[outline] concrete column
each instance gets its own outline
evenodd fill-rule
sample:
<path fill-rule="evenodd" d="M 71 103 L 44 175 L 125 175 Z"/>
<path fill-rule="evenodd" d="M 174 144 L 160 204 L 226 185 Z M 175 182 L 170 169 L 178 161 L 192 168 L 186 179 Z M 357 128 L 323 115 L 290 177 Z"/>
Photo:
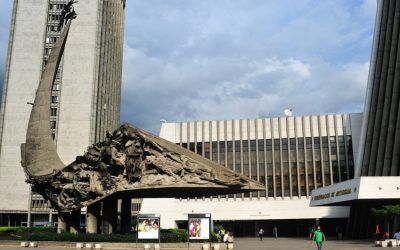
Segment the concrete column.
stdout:
<path fill-rule="evenodd" d="M 70 226 L 70 232 L 76 234 L 78 234 L 80 231 L 80 220 L 81 210 L 79 209 L 71 212 L 69 220 Z"/>
<path fill-rule="evenodd" d="M 387 118 L 384 116 L 384 109 L 385 99 L 389 99 L 390 99 L 390 95 L 386 98 L 385 92 L 388 87 L 387 80 L 389 63 L 392 56 L 392 59 L 394 55 L 390 56 L 391 54 L 391 49 L 393 26 L 393 22 L 395 6 L 395 1 L 390 1 L 389 4 L 387 24 L 385 27 L 387 31 L 385 38 L 383 56 L 382 61 L 382 69 L 380 73 L 380 77 L 378 80 L 379 91 L 378 96 L 376 108 L 374 128 L 372 139 L 371 153 L 370 158 L 370 163 L 371 176 L 382 176 L 383 170 L 383 160 L 385 145 L 382 145 L 386 139 L 387 131 L 387 123 L 382 121 Z M 381 156 L 382 160 L 378 161 L 378 153 L 379 149 L 381 152 Z M 380 136 L 382 136 L 381 141 L 382 144 L 379 146 Z M 378 78 L 378 75 L 375 76 Z"/>
<path fill-rule="evenodd" d="M 58 218 L 57 233 L 59 234 L 63 232 L 67 232 L 68 230 L 68 225 L 69 213 L 63 212 L 58 212 Z"/>
<path fill-rule="evenodd" d="M 49 218 L 48 219 L 49 223 L 52 223 L 53 221 L 53 212 L 51 209 L 49 213 Z"/>
<path fill-rule="evenodd" d="M 99 202 L 92 204 L 87 207 L 87 226 L 86 233 L 95 234 L 99 233 L 98 232 L 98 225 L 100 218 L 100 207 L 101 209 L 100 202 Z"/>
<path fill-rule="evenodd" d="M 371 74 L 371 92 L 370 99 L 366 101 L 366 106 L 368 103 L 368 121 L 362 121 L 367 122 L 366 127 L 366 131 L 364 147 L 364 152 L 360 152 L 363 156 L 362 170 L 361 175 L 364 176 L 373 176 L 375 173 L 375 165 L 370 164 L 371 158 L 374 155 L 372 147 L 373 138 L 373 134 L 376 129 L 375 124 L 379 91 L 380 87 L 379 82 L 382 69 L 383 59 L 384 56 L 385 40 L 387 29 L 387 22 L 389 5 L 389 1 L 384 1 L 382 8 L 382 14 L 379 14 L 380 20 L 379 35 L 377 43 L 377 48 L 376 53 L 372 54 L 371 62 L 375 67 L 375 71 L 373 77 Z"/>
<path fill-rule="evenodd" d="M 128 233 L 130 232 L 131 222 L 131 216 L 132 202 L 131 198 L 124 198 L 122 199 L 121 208 L 121 232 L 124 233 Z"/>
<path fill-rule="evenodd" d="M 113 197 L 108 197 L 110 198 L 105 199 L 103 203 L 103 224 L 102 233 L 105 234 L 111 234 L 116 232 L 117 226 L 117 202 L 118 200 Z"/>

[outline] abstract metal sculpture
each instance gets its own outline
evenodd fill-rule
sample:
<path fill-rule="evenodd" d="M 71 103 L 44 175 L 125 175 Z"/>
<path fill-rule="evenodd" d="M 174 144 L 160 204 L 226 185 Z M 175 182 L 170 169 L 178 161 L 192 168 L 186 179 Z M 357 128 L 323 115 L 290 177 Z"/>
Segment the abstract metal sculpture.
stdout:
<path fill-rule="evenodd" d="M 77 157 L 75 161 L 67 166 L 61 161 L 50 133 L 50 105 L 51 89 L 64 49 L 71 23 L 76 16 L 71 3 L 65 14 L 65 24 L 60 37 L 51 52 L 36 93 L 35 101 L 32 109 L 27 132 L 26 143 L 21 145 L 22 165 L 27 175 L 27 182 L 31 184 L 34 191 L 41 194 L 59 211 L 72 211 L 91 204 L 111 195 L 117 194 L 122 197 L 188 197 L 217 195 L 265 190 L 263 185 L 242 175 L 232 171 L 181 147 L 128 124 L 124 124 L 112 134 L 108 133 L 105 141 L 92 145 L 84 155 Z"/>

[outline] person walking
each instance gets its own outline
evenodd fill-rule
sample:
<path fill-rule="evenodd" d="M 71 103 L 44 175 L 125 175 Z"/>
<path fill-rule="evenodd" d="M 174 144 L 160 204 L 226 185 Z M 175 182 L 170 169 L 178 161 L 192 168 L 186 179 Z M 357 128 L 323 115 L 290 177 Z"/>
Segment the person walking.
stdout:
<path fill-rule="evenodd" d="M 258 235 L 260 239 L 261 242 L 263 240 L 263 236 L 264 232 L 263 228 L 260 228 L 259 233 L 258 231 Z"/>
<path fill-rule="evenodd" d="M 273 234 L 274 238 L 277 238 L 278 236 L 278 228 L 275 226 L 273 229 Z"/>
<path fill-rule="evenodd" d="M 322 243 L 327 240 L 326 239 L 324 234 L 321 230 L 321 228 L 319 225 L 315 231 L 314 230 L 313 241 L 315 241 L 317 246 L 317 250 L 322 250 Z"/>
<path fill-rule="evenodd" d="M 400 240 L 400 229 L 398 230 L 397 231 L 393 236 L 394 239 L 399 240 Z"/>
<path fill-rule="evenodd" d="M 225 230 L 224 227 L 221 227 L 218 233 L 219 233 L 219 234 L 221 241 L 222 241 L 225 234 Z"/>
<path fill-rule="evenodd" d="M 375 240 L 380 240 L 380 238 L 381 234 L 379 225 L 377 224 L 375 228 Z"/>

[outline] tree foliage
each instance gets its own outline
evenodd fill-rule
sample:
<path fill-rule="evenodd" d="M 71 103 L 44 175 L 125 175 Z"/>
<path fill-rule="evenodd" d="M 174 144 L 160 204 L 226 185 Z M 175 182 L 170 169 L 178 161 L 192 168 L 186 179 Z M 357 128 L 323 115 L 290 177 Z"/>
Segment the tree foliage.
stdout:
<path fill-rule="evenodd" d="M 372 214 L 378 217 L 384 217 L 389 218 L 393 216 L 400 215 L 400 204 L 396 205 L 386 205 L 381 208 L 371 208 Z"/>

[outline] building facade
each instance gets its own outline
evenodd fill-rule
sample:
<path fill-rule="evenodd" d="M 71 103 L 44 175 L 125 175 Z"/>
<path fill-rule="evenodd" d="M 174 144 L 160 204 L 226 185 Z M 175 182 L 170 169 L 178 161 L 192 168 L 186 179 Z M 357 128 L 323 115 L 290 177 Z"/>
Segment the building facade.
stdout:
<path fill-rule="evenodd" d="M 87 146 L 102 139 L 106 130 L 113 130 L 119 125 L 123 43 L 125 0 L 85 0 L 74 4 L 78 17 L 72 23 L 61 64 L 52 88 L 50 125 L 53 138 L 62 161 L 67 164 L 75 160 L 75 156 L 83 153 Z M 59 25 L 62 10 L 68 0 L 14 0 L 11 24 L 0 115 L 0 190 L 0 199 L 4 201 L 0 203 L 0 225 L 20 225 L 28 222 L 27 212 L 31 210 L 33 214 L 49 214 L 48 204 L 35 195 L 30 195 L 30 187 L 25 182 L 25 176 L 20 163 L 20 145 L 25 142 L 27 127 L 33 100 L 41 75 L 52 48 L 61 33 Z M 49 220 L 37 215 L 40 220 Z"/>
<path fill-rule="evenodd" d="M 355 172 L 355 179 L 327 187 L 314 190 L 311 206 L 342 205 L 351 205 L 351 213 L 348 226 L 347 236 L 351 238 L 371 238 L 375 231 L 376 225 L 380 225 L 382 231 L 391 233 L 400 226 L 400 218 L 395 219 L 389 228 L 381 219 L 374 216 L 371 212 L 371 208 L 379 208 L 385 205 L 398 204 L 400 197 L 400 121 L 399 117 L 400 105 L 399 101 L 400 95 L 400 45 L 399 41 L 400 29 L 400 1 L 378 0 L 377 12 L 368 81 L 366 98 L 359 145 L 359 152 Z M 336 195 L 326 195 L 330 193 Z"/>
<path fill-rule="evenodd" d="M 157 206 L 160 201 L 156 199 L 144 199 L 141 213 L 159 213 L 162 217 L 162 228 L 182 226 L 188 213 L 211 213 L 214 222 L 235 228 L 235 235 L 246 236 L 254 235 L 254 228 L 262 225 L 266 229 L 277 223 L 289 235 L 307 232 L 314 219 L 326 218 L 348 218 L 349 207 L 331 207 L 313 208 L 309 207 L 309 197 L 313 189 L 326 186 L 353 178 L 354 174 L 354 160 L 357 155 L 358 143 L 362 114 L 342 114 L 340 115 L 324 115 L 259 119 L 165 123 L 161 125 L 160 137 L 178 144 L 226 167 L 265 184 L 266 190 L 244 194 L 210 197 L 197 197 L 197 199 L 163 199 L 163 207 Z"/>

